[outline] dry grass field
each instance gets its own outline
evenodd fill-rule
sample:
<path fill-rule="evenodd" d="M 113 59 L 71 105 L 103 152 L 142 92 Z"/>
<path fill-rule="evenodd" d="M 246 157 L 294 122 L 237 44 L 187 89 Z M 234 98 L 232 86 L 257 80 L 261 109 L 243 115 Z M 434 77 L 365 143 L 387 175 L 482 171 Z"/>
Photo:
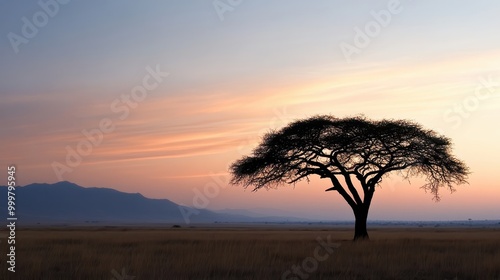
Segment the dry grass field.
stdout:
<path fill-rule="evenodd" d="M 3 237 L 1 245 L 0 279 L 53 279 L 70 280 L 127 279 L 131 280 L 156 279 L 387 279 L 458 279 L 500 279 L 500 229 L 428 229 L 424 228 L 406 229 L 374 229 L 370 231 L 372 241 L 361 243 L 351 243 L 352 229 L 210 228 L 127 229 L 123 228 L 77 228 L 73 229 L 21 229 L 17 231 L 16 273 L 8 272 L 5 260 L 7 245 Z M 321 247 L 318 237 L 325 244 L 329 242 L 341 245 Z M 298 266 L 299 271 L 295 274 L 293 266 Z"/>

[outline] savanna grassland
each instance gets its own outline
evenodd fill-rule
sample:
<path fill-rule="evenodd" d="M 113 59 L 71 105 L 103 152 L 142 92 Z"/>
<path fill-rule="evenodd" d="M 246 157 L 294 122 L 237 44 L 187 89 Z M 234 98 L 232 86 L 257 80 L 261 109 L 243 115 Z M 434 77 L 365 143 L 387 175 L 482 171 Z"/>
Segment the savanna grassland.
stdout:
<path fill-rule="evenodd" d="M 0 245 L 2 251 L 0 279 L 86 279 L 127 279 L 131 280 L 154 279 L 413 279 L 500 279 L 500 229 L 437 229 L 433 228 L 397 229 L 370 229 L 371 242 L 352 243 L 352 229 L 325 228 L 303 229 L 268 228 L 170 228 L 158 229 L 136 228 L 100 228 L 18 229 L 16 237 L 16 273 L 8 272 L 5 260 L 7 245 L 3 239 Z M 293 266 L 298 266 L 298 273 L 294 272 Z"/>

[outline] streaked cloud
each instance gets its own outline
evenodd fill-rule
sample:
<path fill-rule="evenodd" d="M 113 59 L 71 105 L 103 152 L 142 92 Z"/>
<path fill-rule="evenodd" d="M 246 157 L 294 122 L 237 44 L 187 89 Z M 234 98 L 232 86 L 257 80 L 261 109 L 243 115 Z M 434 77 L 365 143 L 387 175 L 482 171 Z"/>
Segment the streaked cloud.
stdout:
<path fill-rule="evenodd" d="M 64 11 L 15 56 L 6 40 L 2 42 L 0 89 L 1 152 L 5 162 L 19 164 L 21 184 L 56 180 L 50 163 L 66 161 L 67 147 L 75 149 L 80 141 L 87 141 L 81 131 L 97 129 L 102 118 L 110 118 L 115 126 L 114 132 L 103 134 L 103 139 L 66 178 L 78 183 L 140 191 L 137 186 L 146 181 L 150 186 L 144 191 L 151 196 L 163 197 L 167 193 L 187 204 L 191 198 L 191 187 L 202 183 L 212 173 L 226 176 L 228 163 L 247 153 L 257 144 L 262 134 L 285 125 L 292 120 L 318 114 L 331 114 L 342 116 L 364 114 L 372 118 L 406 118 L 415 120 L 430 128 L 443 130 L 454 139 L 456 151 L 474 170 L 470 183 L 480 193 L 491 195 L 495 193 L 491 188 L 495 163 L 492 159 L 500 156 L 496 143 L 499 134 L 492 127 L 500 108 L 500 91 L 484 102 L 456 129 L 442 117 L 444 113 L 473 95 L 481 77 L 492 75 L 500 81 L 500 40 L 488 32 L 498 21 L 496 5 L 485 1 L 456 3 L 453 10 L 438 10 L 448 5 L 431 2 L 412 2 L 404 7 L 405 15 L 394 20 L 352 64 L 347 63 L 338 49 L 339 42 L 352 38 L 353 27 L 363 25 L 373 9 L 380 9 L 381 2 L 360 6 L 354 2 L 320 1 L 313 4 L 293 0 L 285 5 L 278 1 L 247 3 L 223 22 L 219 21 L 210 4 L 194 3 L 127 3 L 119 5 L 91 2 L 80 3 L 81 9 L 70 6 Z M 123 120 L 110 107 L 112 102 L 141 82 L 146 66 L 158 64 L 172 74 Z M 19 29 L 19 19 L 33 8 L 31 3 L 6 4 L 12 13 L 0 28 L 3 34 Z M 297 192 L 287 193 L 289 201 L 299 202 L 306 195 L 310 201 L 319 201 L 323 208 L 330 207 L 322 192 L 310 193 L 299 188 Z M 248 194 L 231 189 L 218 206 L 247 203 Z M 262 201 L 281 201 L 279 194 L 255 194 Z M 463 18 L 465 11 L 476 11 L 468 21 Z M 413 192 L 405 190 L 396 194 L 403 198 Z M 117 13 L 103 12 L 100 7 Z M 393 199 L 390 194 L 381 199 Z"/>

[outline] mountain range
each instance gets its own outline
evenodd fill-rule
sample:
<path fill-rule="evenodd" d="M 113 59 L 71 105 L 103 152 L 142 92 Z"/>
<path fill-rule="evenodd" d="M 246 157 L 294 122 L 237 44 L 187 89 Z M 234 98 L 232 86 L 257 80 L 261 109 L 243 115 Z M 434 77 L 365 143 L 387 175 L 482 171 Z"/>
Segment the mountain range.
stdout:
<path fill-rule="evenodd" d="M 37 183 L 15 188 L 15 217 L 17 217 L 17 225 L 121 225 L 178 225 L 187 226 L 191 224 L 236 223 L 271 223 L 303 225 L 308 225 L 353 226 L 353 221 L 329 221 L 323 222 L 306 218 L 294 213 L 277 209 L 257 208 L 252 210 L 242 209 L 225 209 L 214 211 L 206 209 L 197 209 L 179 205 L 167 199 L 155 199 L 147 198 L 138 193 L 125 193 L 109 188 L 83 187 L 70 182 L 65 181 L 52 184 Z M 438 227 L 500 227 L 500 220 L 469 220 L 463 221 L 369 221 L 372 226 L 388 226 L 395 227 L 399 226 Z M 6 220 L 8 213 L 6 200 L 8 190 L 7 186 L 0 186 L 0 199 L 6 201 L 0 203 L 0 218 Z"/>
<path fill-rule="evenodd" d="M 187 224 L 196 223 L 235 222 L 251 222 L 304 221 L 304 219 L 289 217 L 271 217 L 235 209 L 231 210 L 212 211 L 205 209 L 197 209 L 179 205 L 167 199 L 155 199 L 147 198 L 138 193 L 125 193 L 109 188 L 83 187 L 70 182 L 64 181 L 53 184 L 37 183 L 15 188 L 16 216 L 20 224 L 56 224 L 60 223 L 73 224 L 133 224 L 166 223 Z M 0 193 L 3 198 L 7 198 L 7 186 L 0 186 Z M 3 204 L 1 217 L 7 218 L 7 206 Z"/>

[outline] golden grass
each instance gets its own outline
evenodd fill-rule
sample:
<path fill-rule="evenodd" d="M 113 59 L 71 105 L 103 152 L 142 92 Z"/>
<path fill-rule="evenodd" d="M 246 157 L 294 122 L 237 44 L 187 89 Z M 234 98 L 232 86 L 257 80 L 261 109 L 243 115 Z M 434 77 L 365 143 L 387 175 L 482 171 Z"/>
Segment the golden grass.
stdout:
<path fill-rule="evenodd" d="M 316 270 L 308 274 L 308 279 L 391 279 L 500 279 L 500 229 L 376 229 L 370 231 L 371 242 L 351 243 L 352 229 L 303 229 L 299 230 L 279 229 L 182 228 L 172 229 L 145 229 L 81 228 L 77 229 L 33 229 L 17 231 L 16 274 L 8 272 L 5 257 L 8 248 L 4 238 L 0 244 L 1 254 L 0 279 L 62 279 L 66 280 L 91 279 L 115 279 L 111 271 L 116 270 L 120 275 L 124 267 L 128 275 L 135 276 L 135 280 L 150 279 L 282 279 L 282 275 L 294 265 L 301 265 L 304 259 L 313 256 L 318 243 L 316 239 L 320 237 L 325 241 L 330 234 L 332 240 L 341 244 L 325 261 L 319 262 Z M 289 275 L 287 279 L 303 279 L 298 276 Z"/>

